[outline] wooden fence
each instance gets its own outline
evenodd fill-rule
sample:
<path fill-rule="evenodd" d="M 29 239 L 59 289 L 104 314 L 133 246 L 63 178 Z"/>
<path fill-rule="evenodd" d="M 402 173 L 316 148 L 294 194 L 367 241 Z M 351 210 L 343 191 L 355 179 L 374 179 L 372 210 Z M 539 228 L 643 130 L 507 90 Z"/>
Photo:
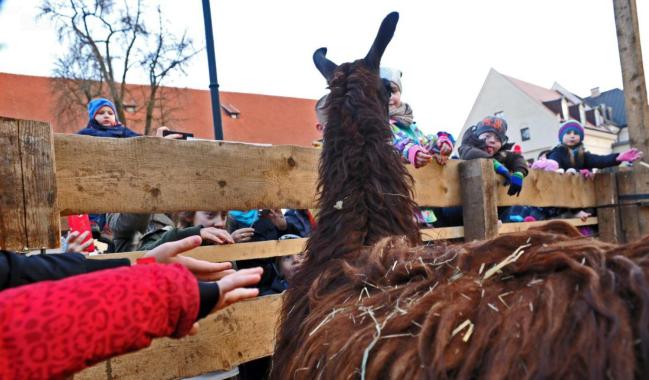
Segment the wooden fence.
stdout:
<path fill-rule="evenodd" d="M 311 208 L 315 206 L 314 198 L 319 150 L 290 146 L 273 146 L 207 141 L 182 141 L 145 137 L 126 139 L 100 139 L 86 136 L 54 134 L 46 123 L 0 118 L 0 149 L 3 153 L 0 164 L 0 248 L 18 250 L 59 246 L 60 216 L 81 213 L 128 212 L 150 213 L 159 212 L 269 208 Z M 598 225 L 600 238 L 611 242 L 621 242 L 641 236 L 649 230 L 649 212 L 641 202 L 649 184 L 649 172 L 635 171 L 598 174 L 593 182 L 574 176 L 534 171 L 527 177 L 519 198 L 507 196 L 505 187 L 499 185 L 490 160 L 450 161 L 444 168 L 434 164 L 411 172 L 415 180 L 415 199 L 420 205 L 438 207 L 463 206 L 464 226 L 421 230 L 424 240 L 451 239 L 483 239 L 536 226 L 544 222 L 497 224 L 497 206 L 524 205 L 582 208 L 598 207 L 598 217 L 585 220 L 567 220 L 574 225 Z M 240 363 L 272 354 L 275 324 L 282 298 L 279 294 L 239 303 L 206 318 L 198 335 L 179 340 L 157 339 L 149 348 L 108 360 L 78 374 L 74 378 L 165 379 L 185 377 L 221 369 L 229 369 Z M 215 262 L 296 254 L 302 251 L 306 238 L 197 248 L 186 254 Z M 121 257 L 138 258 L 140 251 L 122 254 L 100 255 L 97 259 Z"/>

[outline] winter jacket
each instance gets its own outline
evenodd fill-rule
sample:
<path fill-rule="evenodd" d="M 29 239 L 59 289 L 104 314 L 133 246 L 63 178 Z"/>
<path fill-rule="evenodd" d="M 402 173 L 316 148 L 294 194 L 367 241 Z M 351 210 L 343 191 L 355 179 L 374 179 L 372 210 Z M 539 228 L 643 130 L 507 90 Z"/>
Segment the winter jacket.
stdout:
<path fill-rule="evenodd" d="M 146 214 L 124 213 L 109 213 L 107 216 L 107 222 L 113 234 L 113 240 L 115 247 L 115 252 L 128 252 L 137 250 L 142 241 L 146 243 L 157 240 L 167 231 L 173 227 L 174 223 L 166 214 Z"/>
<path fill-rule="evenodd" d="M 196 280 L 190 272 L 180 265 L 158 265 L 152 264 L 121 268 L 70 277 L 59 281 L 45 281 L 0 292 L 0 379 L 7 379 L 63 379 L 86 367 L 114 356 L 134 351 L 149 346 L 153 338 L 167 336 L 179 338 L 187 334 L 196 320 L 199 310 L 199 290 Z"/>
<path fill-rule="evenodd" d="M 78 253 L 52 254 L 42 254 L 27 256 L 5 251 L 0 251 L 0 290 L 26 285 L 39 281 L 56 280 L 76 275 L 84 274 L 105 269 L 110 269 L 125 266 L 130 266 L 130 261 L 127 259 L 113 259 L 93 260 L 87 259 L 85 255 Z"/>
<path fill-rule="evenodd" d="M 309 237 L 312 231 L 311 221 L 308 214 L 309 210 L 288 209 L 284 215 L 287 223 L 293 225 L 299 232 L 298 236 L 305 237 Z"/>
<path fill-rule="evenodd" d="M 434 152 L 437 148 L 436 146 L 438 138 L 442 134 L 447 135 L 452 142 L 453 140 L 451 135 L 442 131 L 436 135 L 425 135 L 417 126 L 414 122 L 407 126 L 395 120 L 391 120 L 390 125 L 393 137 L 392 139 L 392 143 L 402 157 L 404 161 L 409 162 L 414 165 L 416 153 L 420 151 Z"/>
<path fill-rule="evenodd" d="M 617 158 L 618 154 L 614 153 L 606 155 L 601 155 L 593 154 L 585 150 L 582 143 L 571 149 L 567 145 L 562 144 L 553 148 L 553 150 L 547 155 L 547 159 L 555 160 L 559 165 L 560 168 L 566 170 L 572 168 L 576 170 L 613 167 L 619 165 Z M 570 159 L 572 155 L 574 161 Z"/>
<path fill-rule="evenodd" d="M 482 149 L 484 143 L 472 134 L 467 132 L 462 138 L 462 142 L 458 149 L 461 160 L 469 160 L 482 158 L 489 159 L 494 159 L 498 161 L 506 167 L 512 172 L 519 172 L 525 176 L 528 174 L 528 164 L 524 157 L 520 154 L 508 150 L 511 146 L 511 144 L 504 144 L 499 151 L 492 156 Z"/>
<path fill-rule="evenodd" d="M 127 138 L 141 136 L 141 135 L 131 130 L 127 127 L 121 124 L 116 125 L 111 127 L 106 127 L 100 124 L 96 120 L 92 119 L 88 123 L 86 127 L 77 132 L 77 134 L 98 137 L 121 138 Z"/>
<path fill-rule="evenodd" d="M 192 236 L 200 236 L 200 232 L 203 227 L 202 225 L 195 226 L 186 228 L 182 228 L 160 229 L 144 235 L 140 241 L 138 250 L 150 250 L 164 243 L 176 241 Z M 202 245 L 210 244 L 209 242 L 204 240 Z"/>

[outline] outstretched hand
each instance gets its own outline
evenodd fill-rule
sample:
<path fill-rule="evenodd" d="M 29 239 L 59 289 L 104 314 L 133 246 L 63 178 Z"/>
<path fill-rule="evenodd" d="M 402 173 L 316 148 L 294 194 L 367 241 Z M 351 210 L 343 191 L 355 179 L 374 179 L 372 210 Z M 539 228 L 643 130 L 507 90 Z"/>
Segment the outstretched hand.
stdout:
<path fill-rule="evenodd" d="M 234 303 L 247 299 L 256 297 L 259 293 L 259 289 L 255 288 L 244 288 L 247 286 L 252 286 L 256 284 L 260 281 L 263 270 L 260 266 L 255 268 L 243 269 L 230 274 L 217 282 L 219 287 L 219 300 L 210 313 L 213 313 L 226 307 Z M 199 323 L 195 322 L 188 335 L 194 335 L 198 333 Z"/>
<path fill-rule="evenodd" d="M 202 239 L 198 236 L 192 236 L 184 239 L 163 244 L 147 252 L 143 257 L 154 257 L 157 263 L 163 263 L 167 264 L 176 263 L 180 264 L 187 268 L 198 280 L 207 281 L 214 281 L 219 280 L 236 272 L 232 269 L 232 264 L 228 262 L 220 263 L 214 263 L 194 258 L 184 256 L 179 254 L 197 247 L 201 245 Z"/>
<path fill-rule="evenodd" d="M 620 162 L 633 162 L 643 157 L 643 152 L 638 150 L 637 148 L 633 148 L 621 153 L 617 156 L 616 160 Z"/>

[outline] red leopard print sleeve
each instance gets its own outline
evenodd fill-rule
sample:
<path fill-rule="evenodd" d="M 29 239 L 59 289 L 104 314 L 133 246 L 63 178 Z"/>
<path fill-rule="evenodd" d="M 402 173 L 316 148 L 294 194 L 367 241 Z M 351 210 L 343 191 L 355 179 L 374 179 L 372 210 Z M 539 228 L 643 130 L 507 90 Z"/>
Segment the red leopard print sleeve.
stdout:
<path fill-rule="evenodd" d="M 149 346 L 153 338 L 166 336 L 181 337 L 188 333 L 196 319 L 199 307 L 199 297 L 197 281 L 188 270 L 178 264 L 170 265 L 145 265 L 101 271 L 56 281 L 41 282 L 0 292 L 0 379 L 38 379 L 63 378 L 99 361 Z"/>

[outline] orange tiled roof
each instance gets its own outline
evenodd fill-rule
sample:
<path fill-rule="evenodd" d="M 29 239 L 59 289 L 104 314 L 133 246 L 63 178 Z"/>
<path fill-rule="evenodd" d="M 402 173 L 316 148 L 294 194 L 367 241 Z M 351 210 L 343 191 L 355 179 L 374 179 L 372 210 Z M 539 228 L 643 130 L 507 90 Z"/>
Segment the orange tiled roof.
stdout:
<path fill-rule="evenodd" d="M 315 128 L 316 121 L 314 112 L 315 100 L 243 93 L 220 92 L 221 104 L 229 103 L 240 112 L 237 119 L 231 118 L 225 111 L 221 111 L 225 140 L 256 143 L 285 144 L 311 146 L 312 142 L 321 137 Z M 78 122 L 66 125 L 57 120 L 53 87 L 54 78 L 0 73 L 0 116 L 20 119 L 44 121 L 51 124 L 56 133 L 75 133 L 87 124 L 87 115 L 81 111 L 74 117 Z M 173 103 L 174 111 L 173 120 L 166 123 L 169 128 L 191 133 L 200 138 L 214 138 L 209 90 L 202 90 L 165 87 L 162 91 L 178 94 Z M 142 134 L 144 127 L 144 110 L 140 109 L 134 113 L 127 113 L 126 126 Z M 145 104 L 142 100 L 148 86 L 128 85 L 129 93 L 139 108 Z"/>

